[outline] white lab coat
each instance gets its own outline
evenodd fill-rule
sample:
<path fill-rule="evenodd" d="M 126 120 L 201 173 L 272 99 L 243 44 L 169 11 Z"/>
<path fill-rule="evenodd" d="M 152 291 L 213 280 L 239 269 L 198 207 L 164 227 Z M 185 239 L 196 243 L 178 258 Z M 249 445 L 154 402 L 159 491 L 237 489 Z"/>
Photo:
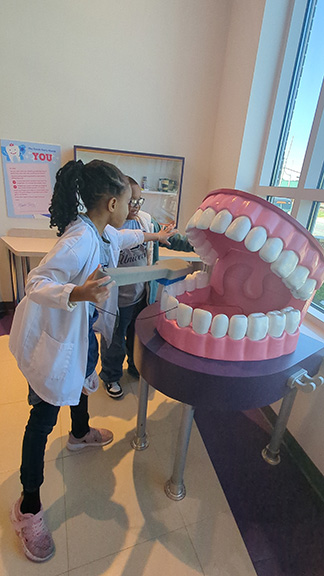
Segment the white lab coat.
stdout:
<path fill-rule="evenodd" d="M 75 285 L 82 285 L 100 262 L 100 253 L 99 242 L 94 230 L 79 217 L 70 225 L 55 246 L 29 274 L 26 286 L 26 295 L 19 304 L 15 312 L 9 342 L 10 349 L 17 361 L 19 367 L 32 388 L 40 398 L 53 405 L 78 405 L 85 377 L 88 349 L 88 332 L 89 302 L 79 302 L 74 306 L 69 305 L 69 296 Z M 137 230 L 127 230 L 119 231 L 108 225 L 103 235 L 110 240 L 110 267 L 117 267 L 120 249 L 135 246 L 144 241 L 143 231 Z M 95 327 L 110 342 L 114 325 L 115 316 L 104 312 L 99 314 Z M 117 308 L 118 288 L 114 287 L 110 296 L 100 307 L 115 314 Z"/>

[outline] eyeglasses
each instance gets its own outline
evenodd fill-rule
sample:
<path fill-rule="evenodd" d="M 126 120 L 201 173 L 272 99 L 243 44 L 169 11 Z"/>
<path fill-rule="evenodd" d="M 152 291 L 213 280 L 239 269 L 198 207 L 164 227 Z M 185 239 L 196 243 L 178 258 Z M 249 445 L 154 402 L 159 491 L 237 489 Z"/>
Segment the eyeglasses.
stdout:
<path fill-rule="evenodd" d="M 137 199 L 131 199 L 129 202 L 129 206 L 130 208 L 134 208 L 138 206 L 141 207 L 143 204 L 145 200 L 145 198 L 141 197 L 140 198 L 136 200 Z"/>

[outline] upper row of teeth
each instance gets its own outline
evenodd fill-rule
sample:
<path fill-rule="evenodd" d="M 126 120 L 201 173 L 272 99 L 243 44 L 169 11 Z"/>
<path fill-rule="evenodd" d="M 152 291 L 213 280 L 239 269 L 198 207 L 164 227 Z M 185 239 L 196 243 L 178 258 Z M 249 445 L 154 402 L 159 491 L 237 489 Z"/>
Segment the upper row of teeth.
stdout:
<path fill-rule="evenodd" d="M 292 307 L 271 311 L 266 314 L 260 313 L 253 313 L 248 316 L 241 314 L 234 315 L 230 318 L 224 314 L 218 314 L 213 317 L 211 312 L 198 308 L 194 309 L 190 306 L 179 302 L 174 296 L 170 296 L 167 291 L 163 291 L 161 301 L 161 310 L 166 312 L 167 319 L 176 321 L 179 327 L 183 328 L 191 325 L 193 331 L 200 335 L 206 334 L 210 331 L 211 335 L 215 338 L 221 338 L 227 335 L 234 340 L 242 340 L 245 336 L 254 341 L 260 341 L 268 335 L 275 338 L 279 338 L 285 330 L 288 334 L 293 334 L 298 328 L 301 316 L 300 311 Z"/>
<path fill-rule="evenodd" d="M 223 234 L 230 239 L 236 242 L 244 242 L 246 249 L 251 252 L 258 252 L 261 259 L 270 264 L 271 271 L 280 278 L 296 299 L 307 300 L 311 297 L 316 287 L 316 280 L 309 277 L 310 271 L 307 267 L 298 265 L 299 259 L 297 253 L 291 250 L 284 250 L 284 243 L 282 239 L 277 237 L 268 238 L 266 229 L 261 226 L 252 227 L 251 220 L 246 216 L 239 216 L 233 219 L 232 215 L 226 208 L 217 213 L 209 206 L 205 211 L 198 209 L 189 221 L 186 230 L 188 238 L 194 245 L 195 251 L 206 264 L 213 265 L 218 257 L 217 253 L 207 239 L 203 239 L 196 230 L 209 230 L 218 234 Z"/>

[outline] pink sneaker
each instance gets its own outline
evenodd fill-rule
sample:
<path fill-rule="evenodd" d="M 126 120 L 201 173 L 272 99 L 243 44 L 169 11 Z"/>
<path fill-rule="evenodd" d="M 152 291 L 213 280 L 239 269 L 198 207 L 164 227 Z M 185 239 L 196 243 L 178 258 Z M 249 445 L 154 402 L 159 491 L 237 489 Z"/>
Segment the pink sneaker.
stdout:
<path fill-rule="evenodd" d="M 69 439 L 66 446 L 71 451 L 77 451 L 87 447 L 98 447 L 106 445 L 112 442 L 113 438 L 113 434 L 110 430 L 104 429 L 100 429 L 90 428 L 89 432 L 85 436 L 81 438 L 75 438 L 71 432 L 69 434 Z"/>
<path fill-rule="evenodd" d="M 43 507 L 36 515 L 29 513 L 23 514 L 20 510 L 22 500 L 21 496 L 15 503 L 12 508 L 10 518 L 14 528 L 21 541 L 26 557 L 31 560 L 37 562 L 42 562 L 47 560 L 52 557 L 55 551 L 55 548 L 51 533 L 45 523 L 43 515 Z"/>

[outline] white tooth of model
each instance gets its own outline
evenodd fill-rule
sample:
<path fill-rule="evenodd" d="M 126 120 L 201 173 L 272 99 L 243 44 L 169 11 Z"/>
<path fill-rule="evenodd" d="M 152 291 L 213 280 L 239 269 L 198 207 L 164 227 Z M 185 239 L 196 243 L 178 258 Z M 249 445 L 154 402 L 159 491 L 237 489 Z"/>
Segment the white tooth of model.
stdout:
<path fill-rule="evenodd" d="M 198 255 L 202 258 L 208 255 L 212 248 L 212 247 L 209 241 L 207 239 L 202 246 L 196 247 L 196 251 Z"/>
<path fill-rule="evenodd" d="M 189 326 L 192 318 L 193 308 L 183 303 L 179 303 L 178 309 L 177 312 L 177 322 L 179 326 L 180 327 L 184 327 Z"/>
<path fill-rule="evenodd" d="M 190 219 L 186 227 L 186 232 L 190 230 L 192 228 L 196 228 L 196 225 L 200 218 L 203 212 L 201 209 L 198 209 Z"/>
<path fill-rule="evenodd" d="M 267 232 L 265 228 L 261 226 L 256 227 L 252 228 L 246 237 L 244 243 L 247 249 L 251 252 L 256 252 L 260 250 L 265 243 L 267 239 Z"/>
<path fill-rule="evenodd" d="M 182 281 L 175 282 L 170 285 L 174 287 L 174 296 L 182 295 L 185 291 L 185 282 L 184 280 L 180 280 Z"/>
<path fill-rule="evenodd" d="M 298 256 L 294 251 L 288 250 L 283 250 L 280 255 L 276 261 L 272 263 L 270 267 L 272 272 L 281 278 L 286 278 L 294 271 L 297 266 L 299 260 Z"/>
<path fill-rule="evenodd" d="M 168 320 L 172 320 L 176 319 L 177 315 L 177 309 L 179 302 L 174 296 L 169 296 L 168 300 L 167 301 L 167 308 L 166 317 Z"/>
<path fill-rule="evenodd" d="M 185 291 L 191 292 L 195 290 L 196 288 L 196 280 L 194 274 L 191 274 L 187 275 L 184 281 L 185 285 Z"/>
<path fill-rule="evenodd" d="M 192 320 L 192 328 L 196 333 L 201 335 L 207 333 L 209 329 L 211 322 L 212 318 L 212 314 L 208 311 L 197 308 L 193 311 Z"/>
<path fill-rule="evenodd" d="M 161 295 L 160 306 L 160 310 L 162 311 L 166 311 L 168 308 L 167 303 L 169 296 L 169 294 L 167 290 L 165 289 L 164 288 Z"/>
<path fill-rule="evenodd" d="M 195 234 L 193 238 L 192 235 L 192 230 L 189 230 L 188 235 L 187 233 L 188 238 L 190 233 L 190 239 L 192 238 L 196 253 L 199 247 L 203 246 L 206 240 L 206 238 L 204 232 L 200 231 L 197 231 L 195 228 Z"/>
<path fill-rule="evenodd" d="M 211 223 L 215 217 L 216 213 L 213 209 L 209 207 L 203 213 L 200 217 L 199 220 L 196 225 L 196 228 L 202 230 L 208 230 Z"/>
<path fill-rule="evenodd" d="M 267 333 L 268 333 L 269 321 L 268 317 L 262 313 L 251 313 L 248 317 L 247 337 L 254 341 L 259 341 L 266 337 Z"/>
<path fill-rule="evenodd" d="M 285 279 L 283 281 L 286 286 L 287 287 L 291 290 L 293 290 L 298 291 L 305 283 L 309 275 L 310 271 L 305 267 L 301 266 L 297 266 L 295 270 Z"/>
<path fill-rule="evenodd" d="M 289 307 L 286 307 L 282 309 L 281 308 L 281 312 L 286 313 L 294 309 L 292 306 L 287 306 Z"/>
<path fill-rule="evenodd" d="M 198 239 L 201 235 L 201 233 L 195 229 L 191 228 L 186 232 L 186 234 L 188 239 L 192 244 L 196 244 L 196 243 Z"/>
<path fill-rule="evenodd" d="M 224 314 L 218 314 L 213 318 L 211 326 L 211 332 L 212 336 L 216 338 L 220 338 L 224 337 L 227 333 L 229 325 L 229 318 Z"/>
<path fill-rule="evenodd" d="M 210 230 L 215 233 L 222 234 L 224 234 L 228 227 L 231 223 L 233 219 L 232 215 L 228 210 L 224 209 L 217 214 L 213 220 L 210 226 Z"/>
<path fill-rule="evenodd" d="M 243 339 L 246 333 L 248 321 L 247 316 L 243 315 L 235 315 L 230 318 L 229 325 L 228 334 L 232 339 L 237 340 Z"/>
<path fill-rule="evenodd" d="M 251 228 L 251 223 L 250 219 L 246 216 L 240 216 L 235 218 L 225 232 L 225 236 L 234 241 L 239 242 L 243 241 L 247 235 Z"/>
<path fill-rule="evenodd" d="M 280 337 L 283 333 L 285 329 L 286 321 L 286 316 L 283 312 L 275 310 L 276 311 L 271 311 L 267 313 L 267 316 L 269 320 L 269 323 L 268 334 L 272 337 L 276 338 Z"/>
<path fill-rule="evenodd" d="M 165 289 L 167 292 L 169 296 L 176 296 L 176 283 L 172 283 L 172 284 L 167 285 Z"/>
<path fill-rule="evenodd" d="M 297 329 L 299 325 L 301 315 L 299 310 L 295 309 L 290 309 L 292 310 L 288 310 L 285 312 L 286 318 L 286 325 L 285 329 L 288 334 L 293 334 Z"/>
<path fill-rule="evenodd" d="M 207 255 L 202 258 L 203 262 L 208 265 L 211 266 L 215 263 L 218 257 L 218 255 L 214 249 L 212 248 Z"/>
<path fill-rule="evenodd" d="M 293 296 L 298 299 L 304 300 L 305 301 L 309 299 L 312 295 L 314 291 L 316 288 L 316 281 L 317 280 L 308 278 L 303 286 L 297 291 L 292 291 Z"/>
<path fill-rule="evenodd" d="M 208 284 L 209 276 L 207 272 L 199 271 L 196 276 L 196 285 L 197 289 L 200 288 L 205 288 Z"/>
<path fill-rule="evenodd" d="M 259 253 L 260 258 L 267 263 L 271 263 L 277 260 L 282 251 L 284 246 L 283 241 L 279 238 L 268 238 L 264 245 L 261 249 Z"/>

